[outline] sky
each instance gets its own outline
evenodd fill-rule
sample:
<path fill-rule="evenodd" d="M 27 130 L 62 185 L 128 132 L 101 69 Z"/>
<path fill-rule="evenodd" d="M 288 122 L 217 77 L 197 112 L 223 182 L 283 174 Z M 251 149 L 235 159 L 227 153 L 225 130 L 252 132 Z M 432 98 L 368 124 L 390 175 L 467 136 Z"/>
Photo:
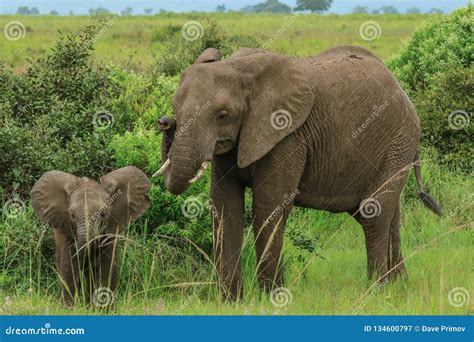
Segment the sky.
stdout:
<path fill-rule="evenodd" d="M 155 13 L 161 8 L 167 10 L 177 12 L 188 12 L 193 10 L 200 11 L 213 11 L 217 5 L 224 4 L 227 9 L 237 10 L 249 4 L 255 4 L 264 0 L 0 0 L 0 14 L 8 14 L 15 13 L 19 6 L 37 7 L 43 15 L 53 10 L 57 10 L 60 14 L 67 14 L 72 10 L 76 14 L 86 14 L 89 8 L 104 7 L 116 12 L 120 12 L 124 7 L 132 7 L 134 10 L 134 14 L 142 14 L 145 8 L 153 8 Z M 427 11 L 434 7 L 439 8 L 448 13 L 457 8 L 466 4 L 468 0 L 447 0 L 443 1 L 435 0 L 334 0 L 330 10 L 330 12 L 339 14 L 350 13 L 352 8 L 357 5 L 367 6 L 371 9 L 379 8 L 385 5 L 395 6 L 400 12 L 405 12 L 407 8 L 414 6 L 418 7 L 423 11 Z M 294 7 L 296 0 L 279 0 L 282 2 Z"/>

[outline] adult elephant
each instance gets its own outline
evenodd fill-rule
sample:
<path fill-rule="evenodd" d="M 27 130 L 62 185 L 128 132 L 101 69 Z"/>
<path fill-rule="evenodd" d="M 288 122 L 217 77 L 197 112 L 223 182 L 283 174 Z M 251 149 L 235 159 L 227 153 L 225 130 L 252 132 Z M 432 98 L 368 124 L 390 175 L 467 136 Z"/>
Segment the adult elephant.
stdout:
<path fill-rule="evenodd" d="M 419 120 L 412 103 L 384 64 L 370 52 L 360 47 L 341 46 L 309 58 L 294 58 L 257 49 L 241 49 L 228 59 L 220 62 L 221 54 L 217 49 L 206 49 L 195 63 L 184 71 L 172 105 L 177 120 L 161 118 L 158 129 L 168 132 L 162 148 L 163 166 L 156 174 L 164 173 L 167 190 L 179 195 L 202 174 L 208 162 L 212 160 L 212 184 L 211 195 L 214 208 L 214 236 L 218 270 L 226 297 L 235 298 L 242 296 L 242 285 L 240 260 L 244 226 L 244 189 L 250 186 L 253 196 L 253 221 L 259 284 L 265 289 L 283 285 L 281 254 L 285 222 L 293 205 L 351 214 L 362 226 L 365 234 L 369 278 L 385 279 L 404 272 L 403 258 L 400 248 L 400 195 L 410 168 L 414 166 L 421 199 L 429 207 L 440 215 L 440 207 L 422 188 L 418 154 L 420 134 Z"/>

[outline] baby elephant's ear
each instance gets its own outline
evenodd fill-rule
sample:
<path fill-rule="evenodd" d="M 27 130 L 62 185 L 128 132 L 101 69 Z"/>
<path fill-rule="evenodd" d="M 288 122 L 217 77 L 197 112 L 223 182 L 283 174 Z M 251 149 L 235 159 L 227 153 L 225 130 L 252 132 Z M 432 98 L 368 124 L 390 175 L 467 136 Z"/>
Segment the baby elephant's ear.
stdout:
<path fill-rule="evenodd" d="M 195 64 L 202 63 L 208 63 L 220 61 L 222 57 L 220 50 L 213 48 L 208 48 L 202 52 L 200 56 L 196 59 Z"/>
<path fill-rule="evenodd" d="M 112 208 L 110 219 L 113 220 L 122 227 L 126 227 L 134 220 L 143 214 L 150 207 L 150 201 L 147 194 L 151 186 L 149 179 L 141 170 L 133 166 L 128 166 L 113 171 L 100 178 L 100 182 L 110 195 L 110 204 Z"/>
<path fill-rule="evenodd" d="M 44 174 L 35 184 L 32 189 L 31 194 L 32 205 L 35 212 L 39 218 L 49 224 L 51 227 L 61 229 L 70 229 L 72 224 L 69 213 L 70 196 L 75 189 L 80 185 L 80 178 L 65 172 L 59 171 L 49 171 Z"/>

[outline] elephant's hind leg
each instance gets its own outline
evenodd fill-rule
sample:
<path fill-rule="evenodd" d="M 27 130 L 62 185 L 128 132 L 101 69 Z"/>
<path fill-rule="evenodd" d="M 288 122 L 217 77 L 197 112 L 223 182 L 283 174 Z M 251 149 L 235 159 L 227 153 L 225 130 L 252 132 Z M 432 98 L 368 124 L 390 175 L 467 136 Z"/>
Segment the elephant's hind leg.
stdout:
<path fill-rule="evenodd" d="M 390 227 L 390 236 L 388 258 L 388 265 L 389 279 L 395 279 L 399 276 L 406 275 L 406 271 L 403 256 L 401 251 L 400 230 L 400 204 L 398 204 L 392 219 Z"/>

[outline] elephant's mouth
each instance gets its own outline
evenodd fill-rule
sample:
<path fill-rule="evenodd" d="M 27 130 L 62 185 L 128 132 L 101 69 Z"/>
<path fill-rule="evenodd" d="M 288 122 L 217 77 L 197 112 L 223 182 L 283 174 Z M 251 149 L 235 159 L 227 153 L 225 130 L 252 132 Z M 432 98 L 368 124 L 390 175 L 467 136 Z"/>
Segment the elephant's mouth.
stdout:
<path fill-rule="evenodd" d="M 226 153 L 231 150 L 234 146 L 234 143 L 232 139 L 220 138 L 219 138 L 216 143 L 215 147 L 214 154 L 218 155 L 221 154 Z"/>

